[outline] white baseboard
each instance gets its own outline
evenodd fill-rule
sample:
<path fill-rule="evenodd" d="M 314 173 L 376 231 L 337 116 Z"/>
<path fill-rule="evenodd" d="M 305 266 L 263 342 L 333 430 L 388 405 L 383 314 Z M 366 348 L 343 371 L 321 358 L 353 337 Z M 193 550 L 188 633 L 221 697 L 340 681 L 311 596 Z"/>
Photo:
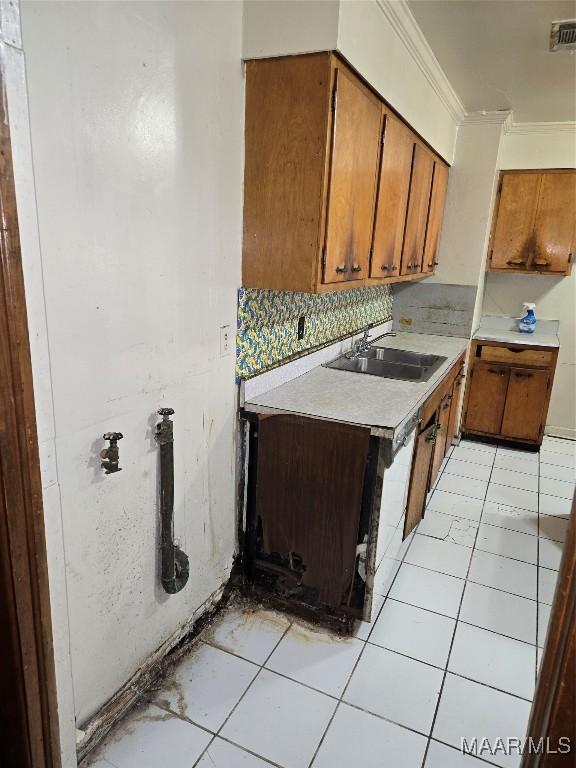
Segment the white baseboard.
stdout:
<path fill-rule="evenodd" d="M 545 435 L 567 439 L 576 440 L 576 429 L 564 427 L 558 427 L 551 425 L 547 425 L 545 428 Z"/>

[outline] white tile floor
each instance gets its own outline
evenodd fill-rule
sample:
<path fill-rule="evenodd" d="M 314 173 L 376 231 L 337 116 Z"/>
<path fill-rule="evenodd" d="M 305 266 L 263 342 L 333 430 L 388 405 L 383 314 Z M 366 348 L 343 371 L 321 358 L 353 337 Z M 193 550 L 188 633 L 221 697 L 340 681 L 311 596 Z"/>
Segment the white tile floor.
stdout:
<path fill-rule="evenodd" d="M 524 736 L 535 684 L 538 648 L 543 646 L 575 479 L 575 444 L 546 437 L 540 455 L 468 442 L 454 449 L 430 498 L 424 522 L 395 557 L 384 556 L 375 578 L 374 623 L 358 625 L 355 637 L 342 639 L 270 611 L 251 608 L 227 609 L 148 702 L 133 712 L 85 764 L 100 768 L 261 768 L 272 765 L 287 768 L 478 768 L 485 764 L 518 767 L 520 758 L 499 756 L 480 759 L 460 754 L 461 738 Z"/>

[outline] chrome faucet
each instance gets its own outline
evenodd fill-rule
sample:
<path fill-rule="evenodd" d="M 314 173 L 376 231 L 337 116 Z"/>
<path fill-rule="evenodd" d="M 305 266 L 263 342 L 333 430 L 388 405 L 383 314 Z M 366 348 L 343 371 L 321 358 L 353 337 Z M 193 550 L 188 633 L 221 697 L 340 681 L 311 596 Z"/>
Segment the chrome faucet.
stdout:
<path fill-rule="evenodd" d="M 355 359 L 362 355 L 365 355 L 373 345 L 374 342 L 389 336 L 394 337 L 396 336 L 396 331 L 391 331 L 381 334 L 374 339 L 370 339 L 370 331 L 373 327 L 373 324 L 369 324 L 364 330 L 362 338 L 355 341 L 352 346 L 351 352 L 345 355 L 351 359 Z"/>
<path fill-rule="evenodd" d="M 374 324 L 369 324 L 364 330 L 362 338 L 357 340 L 353 343 L 350 358 L 354 359 L 367 352 L 371 346 L 370 339 L 370 331 Z"/>

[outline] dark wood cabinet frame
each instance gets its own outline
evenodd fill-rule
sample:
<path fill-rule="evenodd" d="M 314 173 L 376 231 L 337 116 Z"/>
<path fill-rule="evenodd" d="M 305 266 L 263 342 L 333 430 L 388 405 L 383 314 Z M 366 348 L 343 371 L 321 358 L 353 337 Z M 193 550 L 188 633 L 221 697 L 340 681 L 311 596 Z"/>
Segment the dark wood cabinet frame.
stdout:
<path fill-rule="evenodd" d="M 56 692 L 41 484 L 32 375 L 12 159 L 10 130 L 5 87 L 4 65 L 0 64 L 0 256 L 0 690 L 0 757 L 3 768 L 60 768 L 60 755 Z"/>

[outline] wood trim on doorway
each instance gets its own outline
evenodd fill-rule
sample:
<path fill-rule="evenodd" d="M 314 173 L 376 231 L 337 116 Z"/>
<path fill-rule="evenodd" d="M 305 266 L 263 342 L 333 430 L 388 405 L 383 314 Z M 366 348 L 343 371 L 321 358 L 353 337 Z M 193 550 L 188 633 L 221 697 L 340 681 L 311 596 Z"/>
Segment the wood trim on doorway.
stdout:
<path fill-rule="evenodd" d="M 0 56 L 0 688 L 0 757 L 2 768 L 60 768 L 60 756 L 56 690 L 42 495 L 30 351 L 13 170 L 4 58 Z"/>
<path fill-rule="evenodd" d="M 540 753 L 524 751 L 521 768 L 573 768 L 576 763 L 576 497 L 573 501 L 570 523 L 564 547 L 542 661 L 527 734 L 536 745 L 543 739 L 544 749 Z M 562 739 L 570 739 L 569 752 L 563 751 L 565 744 Z"/>

